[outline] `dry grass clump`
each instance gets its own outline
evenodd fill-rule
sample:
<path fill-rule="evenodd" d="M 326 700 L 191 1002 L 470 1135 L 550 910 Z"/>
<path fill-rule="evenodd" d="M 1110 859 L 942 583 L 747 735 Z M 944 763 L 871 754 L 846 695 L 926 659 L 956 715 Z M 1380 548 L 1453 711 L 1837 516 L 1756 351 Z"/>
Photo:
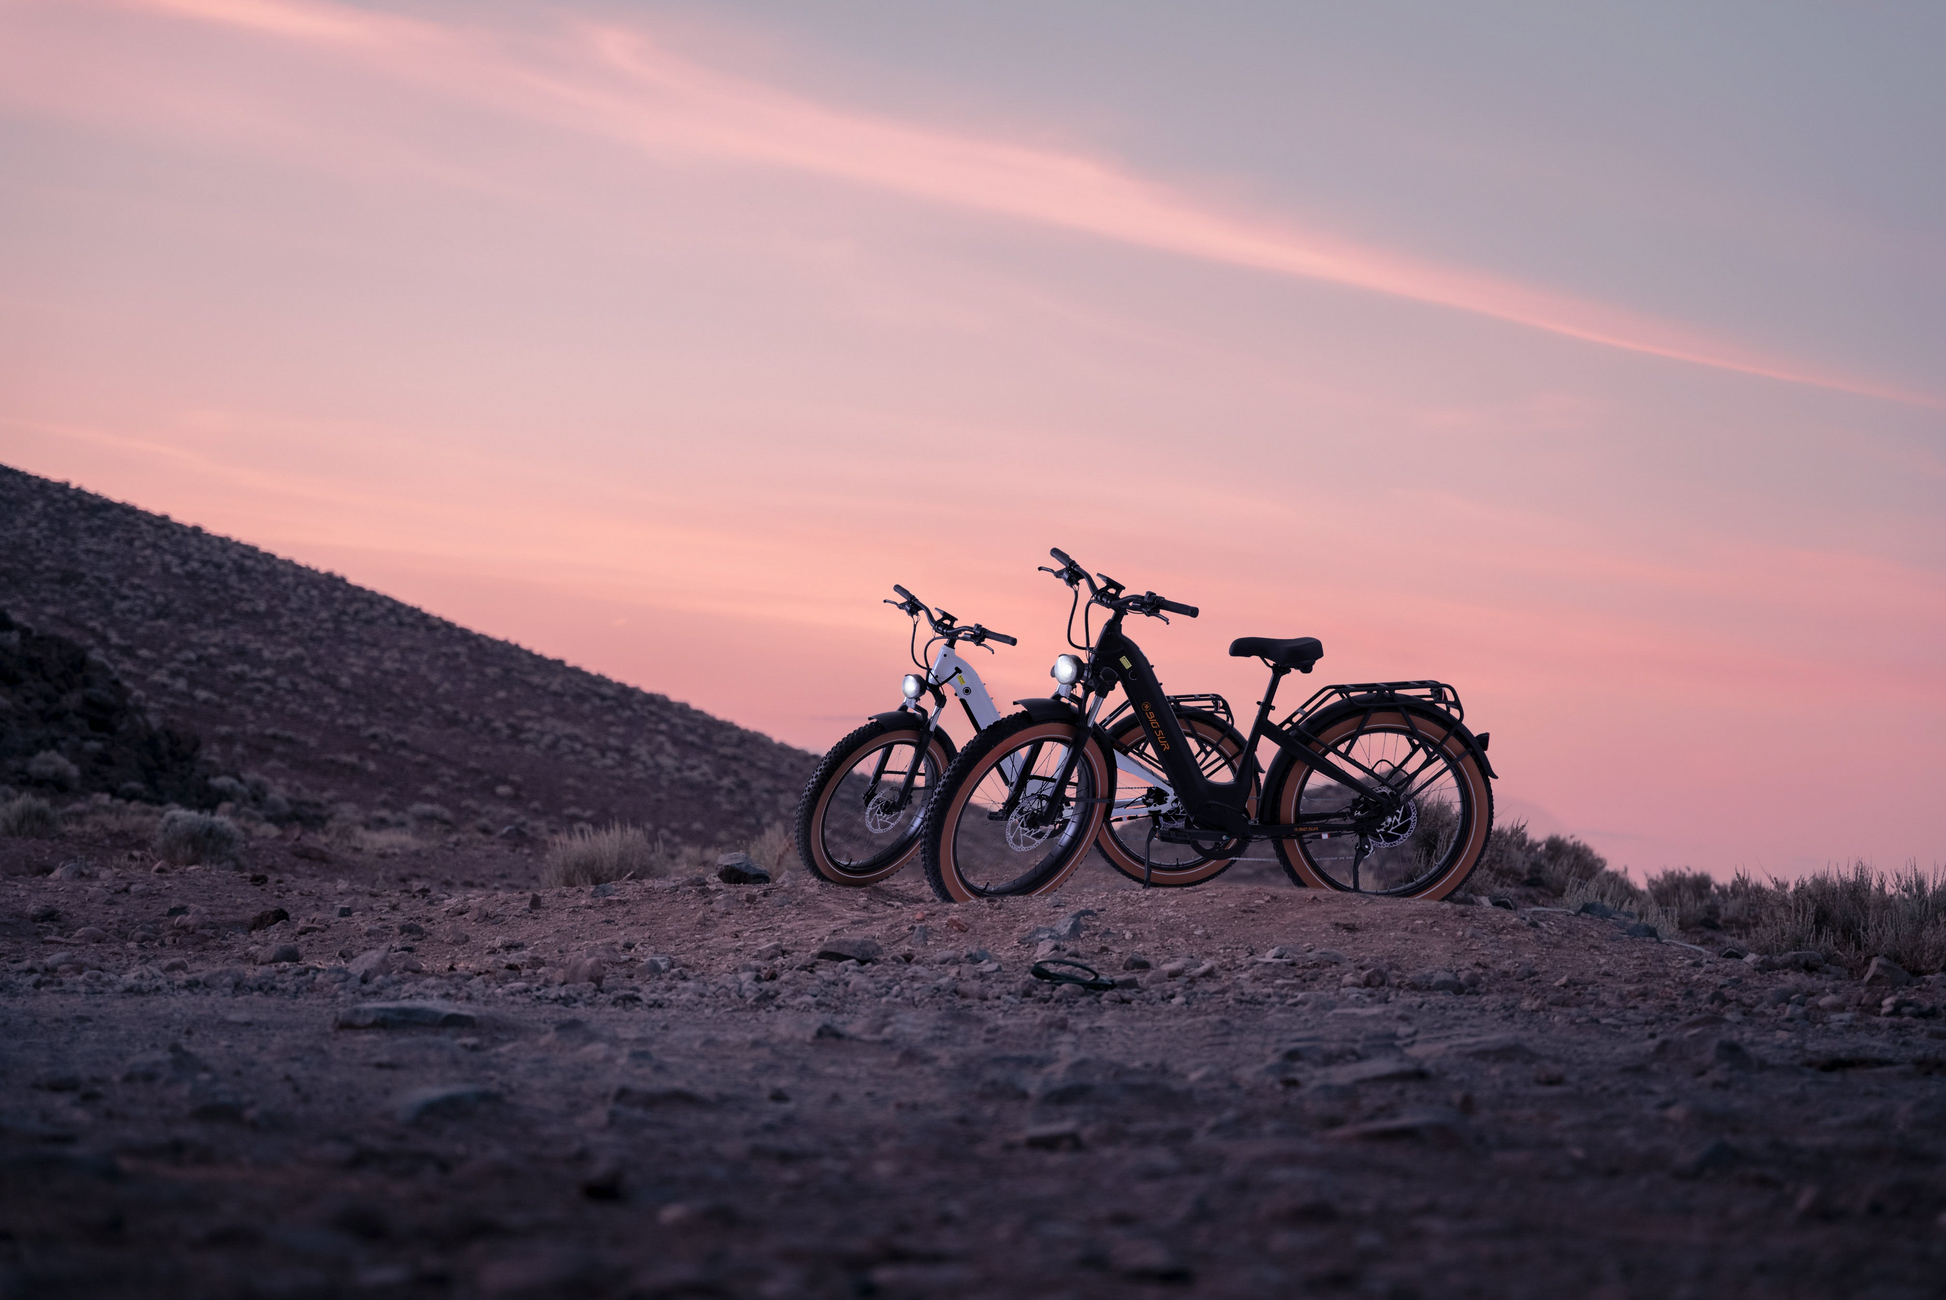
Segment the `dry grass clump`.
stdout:
<path fill-rule="evenodd" d="M 52 838 L 60 834 L 62 823 L 60 814 L 44 800 L 33 796 L 20 796 L 0 806 L 0 838 Z"/>
<path fill-rule="evenodd" d="M 667 874 L 673 864 L 658 839 L 653 841 L 643 829 L 618 822 L 602 828 L 579 826 L 565 834 L 551 836 L 543 873 L 543 882 L 554 887 L 594 885 L 633 877 L 638 879 Z"/>
<path fill-rule="evenodd" d="M 772 823 L 743 848 L 753 862 L 769 871 L 774 879 L 799 863 L 794 834 L 783 825 Z"/>
<path fill-rule="evenodd" d="M 79 788 L 81 775 L 78 767 L 58 752 L 51 750 L 43 750 L 32 757 L 26 764 L 26 774 L 33 779 L 66 791 Z"/>
<path fill-rule="evenodd" d="M 96 801 L 79 810 L 69 809 L 68 824 L 77 831 L 120 840 L 152 841 L 158 832 L 162 812 L 154 806 L 107 800 L 105 796 L 96 796 Z"/>
<path fill-rule="evenodd" d="M 164 860 L 174 865 L 219 864 L 234 862 L 244 841 L 240 828 L 230 818 L 177 809 L 164 814 L 156 835 L 156 849 Z"/>
<path fill-rule="evenodd" d="M 1853 969 L 1862 968 L 1873 956 L 1885 956 L 1915 975 L 1946 970 L 1946 872 L 1921 870 L 1915 862 L 1898 872 L 1885 874 L 1859 861 L 1848 868 L 1832 869 L 1794 882 L 1760 885 L 1742 876 L 1717 889 L 1748 918 L 1746 932 L 1751 946 L 1767 953 L 1813 949 Z"/>

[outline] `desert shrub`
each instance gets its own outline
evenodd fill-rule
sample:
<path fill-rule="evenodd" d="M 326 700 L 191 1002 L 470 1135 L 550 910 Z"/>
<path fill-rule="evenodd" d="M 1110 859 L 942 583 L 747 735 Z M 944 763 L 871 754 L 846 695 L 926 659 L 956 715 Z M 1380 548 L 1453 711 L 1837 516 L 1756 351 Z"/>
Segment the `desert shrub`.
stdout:
<path fill-rule="evenodd" d="M 774 878 L 784 871 L 796 866 L 799 862 L 794 834 L 781 824 L 771 824 L 745 846 L 744 850 L 755 863 L 770 872 Z"/>
<path fill-rule="evenodd" d="M 1645 891 L 1655 905 L 1684 929 L 1720 929 L 1721 905 L 1716 897 L 1717 883 L 1707 872 L 1675 869 L 1648 878 Z"/>
<path fill-rule="evenodd" d="M 61 815 L 44 800 L 33 796 L 20 796 L 0 806 L 0 837 L 13 838 L 51 838 L 61 833 Z"/>
<path fill-rule="evenodd" d="M 73 790 L 79 787 L 81 775 L 77 766 L 59 753 L 52 750 L 43 750 L 28 760 L 25 770 L 28 776 L 34 780 L 64 790 Z"/>
<path fill-rule="evenodd" d="M 1583 891 L 1580 901 L 1594 897 L 1608 903 L 1610 896 L 1633 898 L 1635 887 L 1622 876 L 1609 870 L 1605 858 L 1579 839 L 1555 835 L 1537 841 L 1530 836 L 1524 822 L 1512 822 L 1491 830 L 1476 873 L 1475 890 L 1494 886 L 1539 888 L 1561 897 L 1578 888 Z"/>
<path fill-rule="evenodd" d="M 414 829 L 433 830 L 441 830 L 452 827 L 455 820 L 453 814 L 446 808 L 437 804 L 421 802 L 411 805 L 407 810 L 407 817 Z"/>
<path fill-rule="evenodd" d="M 604 828 L 581 826 L 550 839 L 543 875 L 544 883 L 556 887 L 600 884 L 632 877 L 637 879 L 666 874 L 671 864 L 658 842 L 654 841 L 640 828 L 615 822 Z"/>
<path fill-rule="evenodd" d="M 228 818 L 178 809 L 165 813 L 156 834 L 156 849 L 165 861 L 178 865 L 227 863 L 235 860 L 244 838 L 238 826 Z"/>
<path fill-rule="evenodd" d="M 1741 893 L 1740 924 L 1750 946 L 1765 953 L 1813 949 L 1856 971 L 1874 956 L 1885 956 L 1914 973 L 1931 973 L 1946 969 L 1946 873 L 1920 870 L 1914 862 L 1903 871 L 1887 874 L 1858 861 L 1848 868 L 1831 869 L 1793 882 L 1759 885 L 1740 877 L 1726 892 Z"/>

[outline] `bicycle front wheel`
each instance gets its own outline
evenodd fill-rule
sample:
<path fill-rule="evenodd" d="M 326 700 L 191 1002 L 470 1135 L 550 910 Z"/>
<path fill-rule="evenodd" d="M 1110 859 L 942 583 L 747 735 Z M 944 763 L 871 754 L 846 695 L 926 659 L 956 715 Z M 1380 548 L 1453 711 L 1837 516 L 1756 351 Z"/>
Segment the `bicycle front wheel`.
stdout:
<path fill-rule="evenodd" d="M 904 867 L 919 849 L 920 828 L 927 803 L 953 756 L 945 737 L 929 731 L 916 720 L 910 727 L 872 720 L 835 744 L 813 774 L 799 803 L 796 834 L 799 857 L 812 874 L 829 883 L 862 887 L 886 879 Z"/>
<path fill-rule="evenodd" d="M 1117 753 L 1126 755 L 1145 771 L 1135 774 L 1118 765 L 1115 796 L 1095 845 L 1103 856 L 1118 871 L 1136 881 L 1160 887 L 1180 887 L 1200 884 L 1214 878 L 1233 863 L 1234 844 L 1205 849 L 1195 844 L 1165 841 L 1158 832 L 1183 827 L 1187 821 L 1167 782 L 1152 739 L 1138 717 L 1128 715 L 1108 733 Z M 1180 708 L 1175 711 L 1193 758 L 1205 777 L 1216 782 L 1236 779 L 1246 739 L 1218 715 L 1205 711 Z M 1254 796 L 1247 809 L 1254 814 Z"/>
<path fill-rule="evenodd" d="M 1095 738 L 1073 721 L 1036 722 L 1024 712 L 996 723 L 971 741 L 947 773 L 927 811 L 922 836 L 922 860 L 928 881 L 941 899 L 961 902 L 983 897 L 1037 894 L 1057 889 L 1080 862 L 1099 831 L 1114 785 L 1113 769 Z"/>
<path fill-rule="evenodd" d="M 1383 783 L 1407 798 L 1387 820 L 1364 834 L 1311 832 L 1273 842 L 1288 875 L 1301 886 L 1420 899 L 1443 899 L 1462 886 L 1481 857 L 1492 821 L 1492 794 L 1486 777 L 1451 720 L 1439 711 L 1351 703 L 1306 724 L 1330 756 L 1370 783 Z M 1265 784 L 1272 823 L 1291 824 L 1306 818 L 1354 816 L 1365 796 L 1329 776 L 1279 755 Z"/>

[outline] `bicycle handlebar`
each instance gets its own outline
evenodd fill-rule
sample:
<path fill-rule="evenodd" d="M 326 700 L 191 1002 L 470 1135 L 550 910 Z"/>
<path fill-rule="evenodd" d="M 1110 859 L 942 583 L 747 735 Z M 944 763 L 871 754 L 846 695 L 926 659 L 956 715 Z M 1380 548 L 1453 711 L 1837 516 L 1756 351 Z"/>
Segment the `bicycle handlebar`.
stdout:
<path fill-rule="evenodd" d="M 1193 619 L 1199 617 L 1199 608 L 1194 606 L 1172 601 L 1155 596 L 1154 600 L 1157 608 L 1185 616 Z"/>
<path fill-rule="evenodd" d="M 894 584 L 893 589 L 903 601 L 884 601 L 915 618 L 923 616 L 934 633 L 950 641 L 970 640 L 979 645 L 991 640 L 1016 647 L 1018 639 L 985 628 L 977 623 L 969 627 L 958 626 L 952 615 L 943 610 L 935 611 L 901 585 Z"/>

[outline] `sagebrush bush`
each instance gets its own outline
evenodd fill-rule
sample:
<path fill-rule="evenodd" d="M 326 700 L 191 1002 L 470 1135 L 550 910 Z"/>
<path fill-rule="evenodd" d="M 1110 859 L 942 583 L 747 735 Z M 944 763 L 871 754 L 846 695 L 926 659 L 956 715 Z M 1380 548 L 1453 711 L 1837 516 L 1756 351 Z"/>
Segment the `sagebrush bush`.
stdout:
<path fill-rule="evenodd" d="M 43 750 L 33 756 L 26 764 L 26 773 L 33 780 L 54 786 L 62 790 L 75 790 L 80 784 L 81 775 L 78 767 L 58 752 L 51 750 Z"/>
<path fill-rule="evenodd" d="M 568 833 L 551 837 L 543 874 L 544 883 L 554 887 L 591 885 L 631 878 L 642 879 L 667 873 L 670 856 L 640 828 L 616 822 L 600 829 L 581 825 Z"/>
<path fill-rule="evenodd" d="M 1487 886 L 1540 888 L 1560 896 L 1576 889 L 1585 890 L 1584 897 L 1606 899 L 1609 893 L 1636 889 L 1622 876 L 1610 870 L 1603 856 L 1578 839 L 1553 834 L 1538 842 L 1530 836 L 1524 822 L 1515 821 L 1491 830 L 1476 873 L 1476 889 Z"/>
<path fill-rule="evenodd" d="M 32 796 L 20 796 L 0 805 L 0 837 L 15 838 L 52 838 L 60 833 L 62 826 L 61 815 L 45 800 Z"/>
<path fill-rule="evenodd" d="M 240 829 L 230 818 L 177 809 L 164 814 L 156 835 L 156 849 L 165 861 L 176 865 L 221 864 L 234 862 L 245 839 Z"/>

